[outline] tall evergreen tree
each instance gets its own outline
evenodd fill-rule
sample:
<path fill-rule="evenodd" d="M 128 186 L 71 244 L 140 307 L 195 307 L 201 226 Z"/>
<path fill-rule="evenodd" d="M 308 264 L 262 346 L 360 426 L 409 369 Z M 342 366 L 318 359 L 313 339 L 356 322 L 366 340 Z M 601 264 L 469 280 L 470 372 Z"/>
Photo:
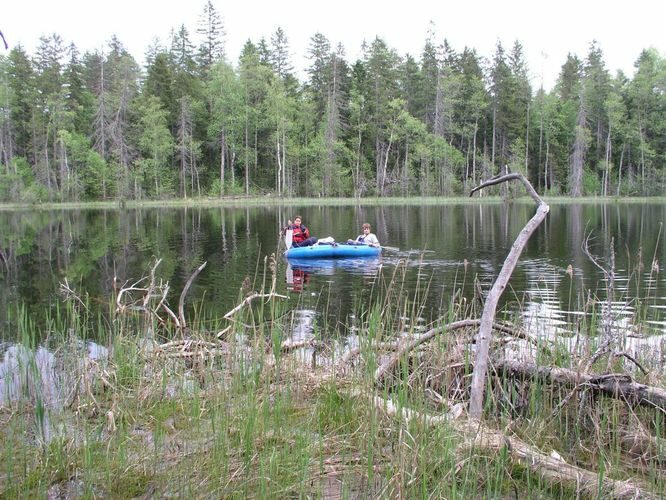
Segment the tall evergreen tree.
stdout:
<path fill-rule="evenodd" d="M 78 50 L 73 43 L 68 47 L 69 60 L 64 72 L 64 78 L 66 89 L 66 109 L 71 115 L 73 122 L 73 130 L 81 134 L 86 134 L 89 132 L 92 120 L 92 113 L 94 105 L 94 96 L 86 84 L 85 80 L 84 67 L 80 60 Z"/>
<path fill-rule="evenodd" d="M 201 43 L 199 44 L 198 57 L 199 67 L 205 75 L 214 63 L 224 59 L 225 32 L 221 16 L 214 6 L 211 0 L 208 0 L 204 7 L 202 15 L 200 17 L 197 30 L 197 34 L 201 37 Z"/>
<path fill-rule="evenodd" d="M 249 40 L 245 45 L 241 54 L 239 72 L 244 94 L 244 148 L 242 160 L 245 168 L 244 177 L 246 194 L 250 194 L 250 176 L 253 169 L 256 174 L 262 174 L 258 170 L 259 165 L 260 145 L 259 137 L 265 135 L 261 118 L 272 74 L 270 67 L 262 63 L 260 51 Z"/>
<path fill-rule="evenodd" d="M 146 68 L 146 76 L 143 85 L 143 94 L 146 96 L 153 96 L 159 99 L 163 109 L 169 113 L 169 124 L 174 124 L 178 109 L 177 100 L 174 95 L 174 89 L 175 81 L 174 70 L 169 54 L 165 51 L 161 51 L 156 53 Z"/>
<path fill-rule="evenodd" d="M 63 146 L 59 136 L 59 131 L 67 126 L 67 114 L 65 108 L 65 91 L 63 77 L 63 69 L 66 50 L 63 40 L 58 34 L 40 37 L 40 43 L 35 56 L 35 66 L 37 73 L 37 84 L 40 90 L 37 101 L 39 112 L 34 115 L 32 126 L 35 132 L 34 136 L 36 155 L 35 169 L 38 180 L 46 186 L 50 194 L 54 194 L 60 191 L 68 174 L 68 164 L 66 158 L 62 156 Z"/>
<path fill-rule="evenodd" d="M 607 116 L 605 104 L 611 90 L 610 76 L 604 64 L 603 54 L 598 44 L 595 40 L 591 45 L 584 67 L 584 77 L 583 81 L 587 111 L 587 119 L 591 134 L 593 138 L 589 158 L 591 162 L 590 170 L 594 172 L 599 168 L 605 156 L 605 150 L 607 131 Z"/>
<path fill-rule="evenodd" d="M 219 189 L 217 193 L 221 196 L 225 194 L 228 186 L 235 187 L 235 167 L 239 154 L 243 149 L 243 90 L 239 77 L 235 73 L 232 67 L 223 62 L 218 62 L 211 70 L 211 78 L 209 86 L 209 99 L 211 103 L 211 121 L 208 128 L 208 140 L 219 148 Z"/>
<path fill-rule="evenodd" d="M 378 195 L 386 195 L 385 190 L 388 184 L 388 167 L 391 156 L 396 152 L 392 150 L 397 117 L 400 110 L 395 101 L 400 95 L 397 84 L 397 69 L 400 61 L 396 52 L 388 47 L 382 39 L 376 38 L 371 45 L 365 63 L 367 70 L 367 86 L 368 96 L 366 100 L 372 123 L 371 131 L 375 148 L 375 153 L 376 191 Z"/>
<path fill-rule="evenodd" d="M 284 31 L 280 26 L 277 29 L 271 37 L 271 42 L 270 63 L 276 75 L 283 80 L 293 73 L 293 66 L 291 62 L 291 56 L 289 50 L 289 45 L 287 37 Z"/>
<path fill-rule="evenodd" d="M 12 152 L 10 156 L 18 156 L 25 157 L 33 166 L 36 161 L 36 156 L 32 126 L 38 90 L 35 72 L 30 60 L 23 47 L 19 45 L 10 51 L 7 61 L 7 98 L 9 102 L 9 133 L 11 137 Z"/>
<path fill-rule="evenodd" d="M 310 39 L 310 44 L 307 50 L 307 54 L 311 63 L 307 70 L 308 78 L 308 88 L 311 98 L 314 102 L 317 110 L 317 117 L 320 121 L 325 112 L 327 99 L 327 91 L 331 79 L 330 74 L 331 46 L 329 41 L 322 33 L 317 33 Z"/>
<path fill-rule="evenodd" d="M 660 160 L 659 152 L 666 151 L 666 62 L 655 49 L 643 50 L 635 63 L 636 71 L 633 81 L 628 86 L 629 112 L 629 124 L 632 134 L 636 138 L 634 142 L 635 158 L 632 163 L 636 163 L 635 174 L 640 182 L 640 192 L 645 195 L 663 191 L 666 167 L 662 152 Z M 660 168 L 661 175 L 657 176 Z"/>
<path fill-rule="evenodd" d="M 489 104 L 486 90 L 483 81 L 483 71 L 478 57 L 475 51 L 466 48 L 460 55 L 458 64 L 460 75 L 459 95 L 454 104 L 454 121 L 458 124 L 462 139 L 461 144 L 466 145 L 461 147 L 466 157 L 466 168 L 463 176 L 464 180 L 470 179 L 474 186 L 481 175 L 488 178 L 490 172 L 482 172 L 477 158 L 479 150 L 483 151 L 482 145 L 479 139 L 483 119 Z"/>
<path fill-rule="evenodd" d="M 134 103 L 139 91 L 138 84 L 140 72 L 139 66 L 120 41 L 114 36 L 109 43 L 109 51 L 106 61 L 104 76 L 108 77 L 105 106 L 108 111 L 108 135 L 110 159 L 115 169 L 118 194 L 123 197 L 133 197 L 138 195 L 140 179 L 131 171 L 132 163 L 136 156 L 137 145 L 130 133 L 135 124 L 135 112 Z"/>

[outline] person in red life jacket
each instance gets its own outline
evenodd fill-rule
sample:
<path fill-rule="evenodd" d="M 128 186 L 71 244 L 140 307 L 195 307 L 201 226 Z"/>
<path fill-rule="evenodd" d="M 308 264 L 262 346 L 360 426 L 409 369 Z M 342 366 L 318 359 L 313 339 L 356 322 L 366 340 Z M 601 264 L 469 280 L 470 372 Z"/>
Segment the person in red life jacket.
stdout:
<path fill-rule="evenodd" d="M 292 230 L 292 247 L 302 247 L 311 246 L 318 242 L 316 237 L 310 235 L 308 228 L 302 224 L 302 219 L 300 215 L 297 215 L 294 220 L 293 224 L 289 219 L 285 230 Z"/>

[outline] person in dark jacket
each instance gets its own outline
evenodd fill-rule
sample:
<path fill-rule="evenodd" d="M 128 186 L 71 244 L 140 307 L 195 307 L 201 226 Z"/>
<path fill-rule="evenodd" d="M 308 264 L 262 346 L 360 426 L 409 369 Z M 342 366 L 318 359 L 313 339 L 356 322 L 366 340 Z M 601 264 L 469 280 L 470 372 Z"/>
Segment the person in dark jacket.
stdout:
<path fill-rule="evenodd" d="M 317 238 L 310 235 L 308 228 L 302 224 L 302 217 L 298 214 L 295 218 L 293 224 L 290 219 L 287 222 L 287 226 L 284 230 L 292 230 L 292 247 L 302 247 L 311 246 L 317 243 Z"/>

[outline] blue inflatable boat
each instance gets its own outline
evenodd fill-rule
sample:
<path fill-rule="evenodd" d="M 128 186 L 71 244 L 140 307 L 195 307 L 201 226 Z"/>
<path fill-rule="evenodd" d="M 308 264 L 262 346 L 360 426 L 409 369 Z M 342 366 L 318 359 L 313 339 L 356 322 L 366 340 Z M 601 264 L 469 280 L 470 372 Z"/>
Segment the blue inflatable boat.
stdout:
<path fill-rule="evenodd" d="M 356 245 L 340 244 L 334 245 L 323 244 L 314 246 L 300 247 L 293 247 L 285 252 L 285 256 L 289 259 L 310 259 L 333 258 L 375 257 L 381 255 L 381 247 L 374 247 L 366 245 Z"/>

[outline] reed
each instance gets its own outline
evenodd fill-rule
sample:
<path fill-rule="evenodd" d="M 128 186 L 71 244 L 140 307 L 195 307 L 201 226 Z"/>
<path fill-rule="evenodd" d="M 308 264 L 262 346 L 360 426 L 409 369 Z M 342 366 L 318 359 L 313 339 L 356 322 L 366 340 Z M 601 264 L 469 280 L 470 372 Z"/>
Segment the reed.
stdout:
<path fill-rule="evenodd" d="M 513 458 L 507 445 L 495 450 L 474 446 L 454 422 L 431 426 L 424 416 L 446 413 L 451 403 L 468 398 L 473 329 L 445 330 L 432 341 L 405 355 L 380 385 L 375 380 L 376 369 L 395 352 L 395 341 L 421 335 L 427 282 L 414 294 L 405 294 L 399 265 L 392 274 L 379 277 L 368 301 L 356 306 L 354 326 L 318 323 L 301 349 L 287 347 L 295 320 L 292 309 L 277 301 L 261 302 L 243 310 L 232 322 L 233 328 L 218 342 L 214 333 L 226 326 L 201 303 L 194 306 L 187 333 L 164 327 L 139 315 L 116 315 L 113 306 L 97 313 L 69 303 L 54 308 L 47 332 L 39 330 L 20 306 L 13 315 L 20 343 L 30 355 L 21 376 L 33 383 L 31 391 L 4 403 L 0 411 L 0 497 L 50 496 L 85 497 L 185 496 L 226 498 L 343 497 L 463 498 L 472 497 L 575 497 L 576 489 L 547 479 Z M 595 394 L 583 385 L 571 391 L 543 380 L 526 380 L 493 371 L 489 375 L 483 420 L 511 436 L 606 478 L 637 480 L 658 497 L 666 492 L 664 465 L 664 413 Z M 540 365 L 571 367 L 596 349 L 602 314 L 590 300 L 577 326 L 583 346 L 577 350 L 542 339 L 527 345 Z M 59 403 L 47 402 L 36 353 L 46 345 L 68 377 L 58 381 L 63 396 Z M 443 316 L 424 328 L 437 328 L 479 312 L 462 294 L 455 294 L 445 303 Z M 378 396 L 421 415 L 409 420 L 388 413 L 374 402 Z M 275 271 L 270 260 L 259 264 L 255 284 L 270 292 Z M 108 350 L 108 358 L 91 359 L 87 342 L 92 338 Z M 640 380 L 663 386 L 663 377 L 652 371 Z M 343 356 L 350 347 L 358 347 L 358 355 L 347 363 Z M 472 279 L 461 269 L 461 284 Z"/>

